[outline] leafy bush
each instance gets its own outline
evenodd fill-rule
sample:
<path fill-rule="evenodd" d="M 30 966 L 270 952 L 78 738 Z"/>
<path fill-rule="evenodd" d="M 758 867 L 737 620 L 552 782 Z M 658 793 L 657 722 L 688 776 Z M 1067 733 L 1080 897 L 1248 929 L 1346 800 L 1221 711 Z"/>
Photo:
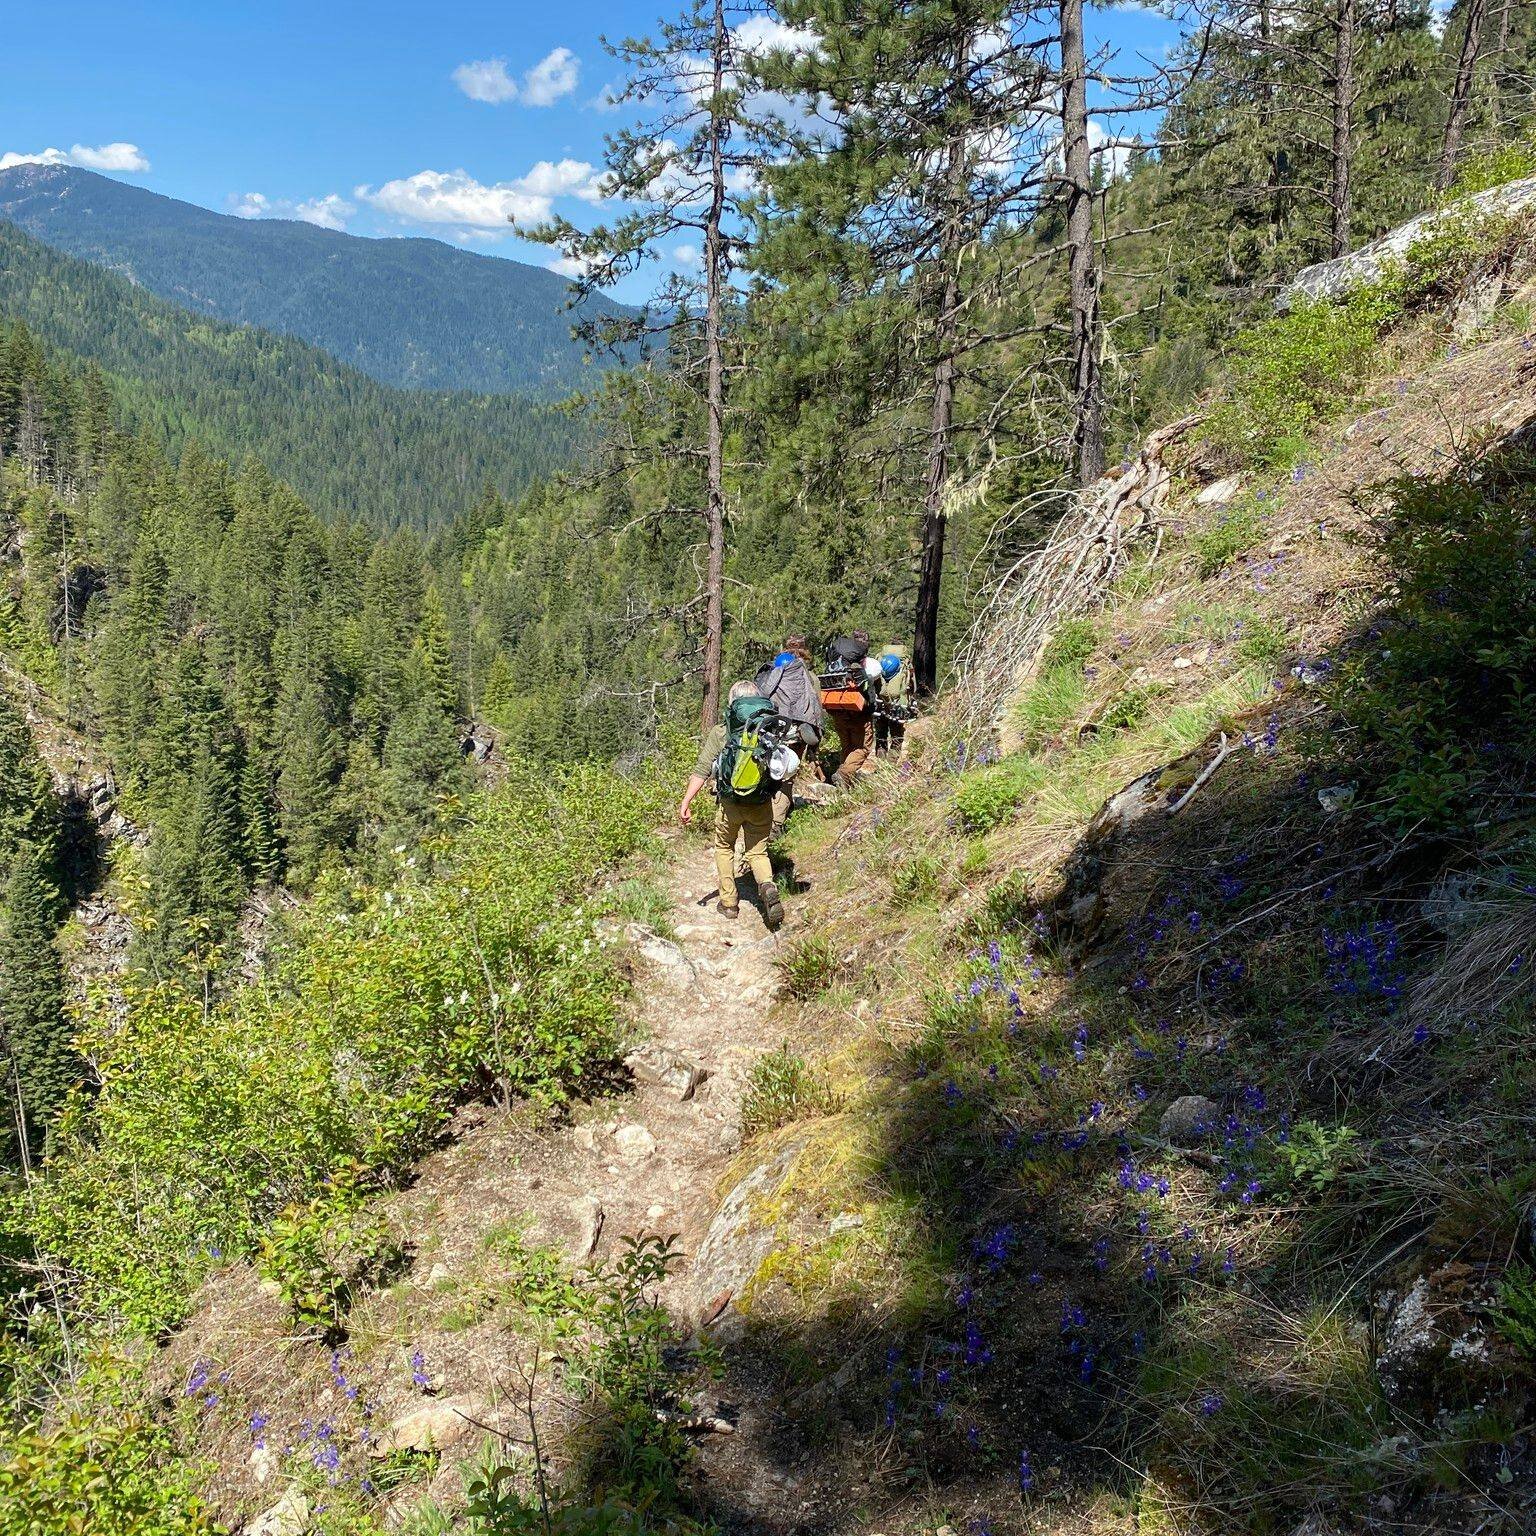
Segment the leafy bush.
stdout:
<path fill-rule="evenodd" d="M 1267 521 L 1261 504 L 1255 499 L 1245 499 L 1218 513 L 1213 522 L 1196 536 L 1193 542 L 1198 573 L 1203 578 L 1208 578 L 1227 568 L 1239 556 L 1255 545 L 1263 536 Z"/>
<path fill-rule="evenodd" d="M 926 854 L 919 854 L 893 866 L 890 875 L 892 903 L 897 909 L 904 910 L 923 905 L 934 900 L 939 893 L 943 882 L 943 866 L 937 858 Z"/>
<path fill-rule="evenodd" d="M 192 1286 L 216 1257 L 251 1253 L 276 1212 L 335 1194 L 332 1176 L 346 1169 L 364 1189 L 408 1165 L 467 1089 L 559 1099 L 570 1091 L 590 1062 L 611 1053 L 618 1039 L 621 976 L 591 935 L 598 907 L 588 896 L 598 869 L 640 840 L 650 815 L 643 792 L 593 768 L 556 783 L 522 780 L 482 801 L 462 829 L 431 848 L 390 889 L 327 890 L 273 977 L 214 1003 L 142 976 L 128 979 L 122 1019 L 100 1019 L 85 1035 L 101 1081 L 97 1098 L 67 1111 L 36 1200 L 36 1223 L 20 1210 L 11 1219 L 75 1275 L 83 1302 L 152 1330 L 176 1321 Z"/>
<path fill-rule="evenodd" d="M 1438 218 L 1407 252 L 1371 283 L 1360 285 L 1338 300 L 1304 300 L 1239 336 L 1234 346 L 1226 389 L 1206 421 L 1209 440 L 1252 464 L 1283 468 L 1292 465 L 1304 449 L 1311 430 L 1346 404 L 1355 385 L 1367 375 L 1382 336 L 1415 306 L 1462 291 L 1478 274 L 1507 267 L 1525 233 L 1528 222 L 1520 216 L 1454 210 Z M 1504 166 L 1518 163 L 1511 159 L 1490 170 L 1497 177 Z"/>
<path fill-rule="evenodd" d="M 1536 144 L 1528 139 L 1520 143 L 1503 145 L 1469 157 L 1462 165 L 1451 193 L 1453 199 L 1472 195 L 1536 174 Z"/>
<path fill-rule="evenodd" d="M 1493 1317 L 1499 1331 L 1517 1348 L 1532 1360 L 1536 1360 L 1536 1270 L 1525 1264 L 1516 1264 L 1507 1271 L 1501 1282 L 1497 1309 Z"/>
<path fill-rule="evenodd" d="M 792 946 L 775 962 L 789 996 L 802 1001 L 816 997 L 830 985 L 836 972 L 837 958 L 828 938 L 818 934 L 803 939 Z"/>
<path fill-rule="evenodd" d="M 1290 1185 L 1302 1186 L 1316 1194 L 1324 1194 L 1361 1159 L 1357 1132 L 1345 1124 L 1330 1128 L 1311 1120 L 1302 1120 L 1292 1128 L 1288 1140 L 1276 1143 L 1273 1150 L 1276 1164 Z"/>
<path fill-rule="evenodd" d="M 965 774 L 955 794 L 955 808 L 962 827 L 970 834 L 984 833 L 1004 823 L 1044 782 L 1046 776 L 1044 767 L 1028 756 L 1019 755 Z"/>
<path fill-rule="evenodd" d="M 1349 385 L 1364 372 L 1382 332 L 1400 316 L 1403 306 L 1396 294 L 1374 284 L 1354 291 L 1343 302 L 1303 301 L 1285 314 L 1263 322 L 1237 339 L 1227 392 L 1207 420 L 1211 440 L 1254 464 L 1285 467 L 1297 459 L 1313 426 L 1337 408 Z"/>
<path fill-rule="evenodd" d="M 1109 731 L 1134 728 L 1144 720 L 1154 701 L 1168 690 L 1168 684 L 1160 680 L 1127 686 L 1115 695 L 1099 716 L 1098 725 L 1101 730 Z"/>
<path fill-rule="evenodd" d="M 194 1491 L 190 1470 L 173 1458 L 164 1434 L 133 1415 L 119 1419 L 103 1416 L 91 1422 L 71 1420 L 47 1431 L 25 1430 L 0 1443 L 0 1522 L 9 1536 L 174 1536 L 215 1536 L 220 1529 Z"/>
<path fill-rule="evenodd" d="M 742 1112 L 743 1136 L 752 1136 L 807 1117 L 828 1112 L 834 1107 L 834 1099 L 823 1078 L 785 1042 L 781 1047 L 758 1058 L 750 1071 Z"/>
<path fill-rule="evenodd" d="M 1438 477 L 1406 475 L 1388 487 L 1392 504 L 1380 551 L 1398 596 L 1376 640 L 1344 659 L 1332 675 L 1328 699 L 1345 718 L 1378 773 L 1380 814 L 1390 823 L 1444 829 L 1474 818 L 1477 787 L 1509 779 L 1516 765 L 1536 759 L 1536 723 L 1530 679 L 1536 674 L 1536 554 L 1528 535 L 1536 509 L 1536 455 L 1518 445 L 1486 458 L 1469 454 Z"/>
<path fill-rule="evenodd" d="M 259 1264 L 263 1275 L 277 1283 L 299 1326 L 335 1343 L 345 1334 L 345 1316 L 358 1286 L 379 1283 L 402 1258 L 403 1248 L 377 1214 L 361 1204 L 350 1180 L 336 1178 L 322 1195 L 288 1206 L 275 1217 L 262 1240 Z"/>

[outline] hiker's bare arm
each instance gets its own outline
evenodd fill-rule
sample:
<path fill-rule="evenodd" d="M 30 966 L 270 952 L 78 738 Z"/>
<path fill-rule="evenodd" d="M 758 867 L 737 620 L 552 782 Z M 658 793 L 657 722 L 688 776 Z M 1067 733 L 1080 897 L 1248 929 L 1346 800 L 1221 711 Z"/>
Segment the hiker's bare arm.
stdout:
<path fill-rule="evenodd" d="M 685 826 L 691 824 L 692 814 L 692 802 L 703 787 L 706 781 L 702 776 L 695 774 L 690 777 L 687 788 L 678 809 L 678 821 Z"/>

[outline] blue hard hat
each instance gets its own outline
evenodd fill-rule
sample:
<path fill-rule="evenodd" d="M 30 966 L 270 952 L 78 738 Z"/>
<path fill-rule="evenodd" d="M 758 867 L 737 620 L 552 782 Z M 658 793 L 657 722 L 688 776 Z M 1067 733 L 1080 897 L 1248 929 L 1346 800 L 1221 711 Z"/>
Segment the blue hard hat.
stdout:
<path fill-rule="evenodd" d="M 786 666 L 796 659 L 793 653 L 789 651 L 783 651 L 774 657 L 772 664 L 775 667 L 782 667 Z"/>
<path fill-rule="evenodd" d="M 885 653 L 880 658 L 880 668 L 882 676 L 887 680 L 891 679 L 899 672 L 901 665 L 901 658 L 891 653 Z"/>

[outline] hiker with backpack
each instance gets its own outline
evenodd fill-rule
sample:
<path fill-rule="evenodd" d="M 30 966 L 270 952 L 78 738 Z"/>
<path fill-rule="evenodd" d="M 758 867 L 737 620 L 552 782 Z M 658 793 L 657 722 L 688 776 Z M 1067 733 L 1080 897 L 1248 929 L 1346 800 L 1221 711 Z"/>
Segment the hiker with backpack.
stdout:
<path fill-rule="evenodd" d="M 756 675 L 755 684 L 759 692 L 771 702 L 778 717 L 794 725 L 794 750 L 804 763 L 813 764 L 825 730 L 825 715 L 821 702 L 819 681 L 810 668 L 810 649 L 803 635 L 791 634 L 785 637 L 782 650 Z M 778 837 L 786 823 L 792 804 L 794 774 L 779 780 L 772 798 L 773 818 L 772 837 Z"/>
<path fill-rule="evenodd" d="M 839 738 L 839 757 L 831 782 L 841 788 L 850 787 L 856 774 L 870 757 L 873 741 L 872 725 L 874 701 L 878 695 L 879 666 L 869 658 L 869 635 L 859 629 L 833 640 L 829 643 L 826 666 L 821 676 L 821 702 Z"/>
<path fill-rule="evenodd" d="M 714 825 L 713 848 L 719 884 L 716 911 L 731 920 L 740 917 L 735 871 L 738 836 L 744 841 L 743 857 L 755 881 L 765 921 L 771 932 L 783 924 L 783 906 L 767 851 L 773 827 L 773 795 L 778 784 L 773 772 L 791 778 L 799 757 L 779 736 L 789 728 L 753 682 L 739 681 L 730 687 L 724 721 L 707 731 L 677 814 L 683 826 L 691 825 L 693 800 L 712 779 L 719 802 Z"/>
<path fill-rule="evenodd" d="M 882 648 L 876 657 L 881 673 L 873 714 L 874 744 L 877 752 L 897 751 L 900 756 L 905 756 L 906 723 L 916 714 L 911 702 L 911 672 L 906 649 L 899 644 L 891 643 Z"/>

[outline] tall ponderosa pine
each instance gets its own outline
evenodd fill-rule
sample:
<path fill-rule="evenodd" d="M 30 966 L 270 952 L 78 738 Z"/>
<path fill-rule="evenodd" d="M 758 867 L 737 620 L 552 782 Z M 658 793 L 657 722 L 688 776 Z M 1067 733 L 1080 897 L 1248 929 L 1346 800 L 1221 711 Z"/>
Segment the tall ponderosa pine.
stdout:
<path fill-rule="evenodd" d="M 1020 278 L 1016 266 L 981 258 L 989 243 L 1033 214 L 1053 189 L 1059 138 L 1058 68 L 1033 12 L 998 0 L 921 0 L 897 6 L 835 5 L 819 0 L 785 0 L 784 19 L 815 36 L 817 45 L 766 70 L 768 82 L 817 102 L 833 131 L 766 173 L 774 212 L 760 265 L 779 284 L 804 287 L 813 306 L 905 289 L 917 306 L 919 323 L 909 359 L 917 377 L 902 382 L 921 430 L 923 462 L 913 660 L 917 688 L 931 694 L 937 683 L 937 641 L 948 501 L 956 465 L 955 402 L 968 360 L 1009 322 L 1002 307 Z"/>
<path fill-rule="evenodd" d="M 749 226 L 744 213 L 773 128 L 758 118 L 744 68 L 751 60 L 736 27 L 749 14 L 721 0 L 700 0 L 676 21 L 661 23 L 656 38 L 629 38 L 607 45 L 630 73 L 614 105 L 638 107 L 644 121 L 609 137 L 601 195 L 623 200 L 630 211 L 616 221 L 583 231 L 561 218 L 529 233 L 560 248 L 572 268 L 578 297 L 606 287 L 635 272 L 648 257 L 698 265 L 698 272 L 674 271 L 665 282 L 654 310 L 637 322 L 602 321 L 592 332 L 594 339 L 634 344 L 647 335 L 665 335 L 663 384 L 683 382 L 700 405 L 702 420 L 680 443 L 646 442 L 649 460 L 677 459 L 691 471 L 699 466 L 698 505 L 666 503 L 653 515 L 697 515 L 704 523 L 703 619 L 699 666 L 703 686 L 702 719 L 712 722 L 719 708 L 724 640 L 727 512 L 727 326 L 734 299 L 732 280 Z M 685 246 L 667 252 L 665 243 L 682 238 Z"/>

